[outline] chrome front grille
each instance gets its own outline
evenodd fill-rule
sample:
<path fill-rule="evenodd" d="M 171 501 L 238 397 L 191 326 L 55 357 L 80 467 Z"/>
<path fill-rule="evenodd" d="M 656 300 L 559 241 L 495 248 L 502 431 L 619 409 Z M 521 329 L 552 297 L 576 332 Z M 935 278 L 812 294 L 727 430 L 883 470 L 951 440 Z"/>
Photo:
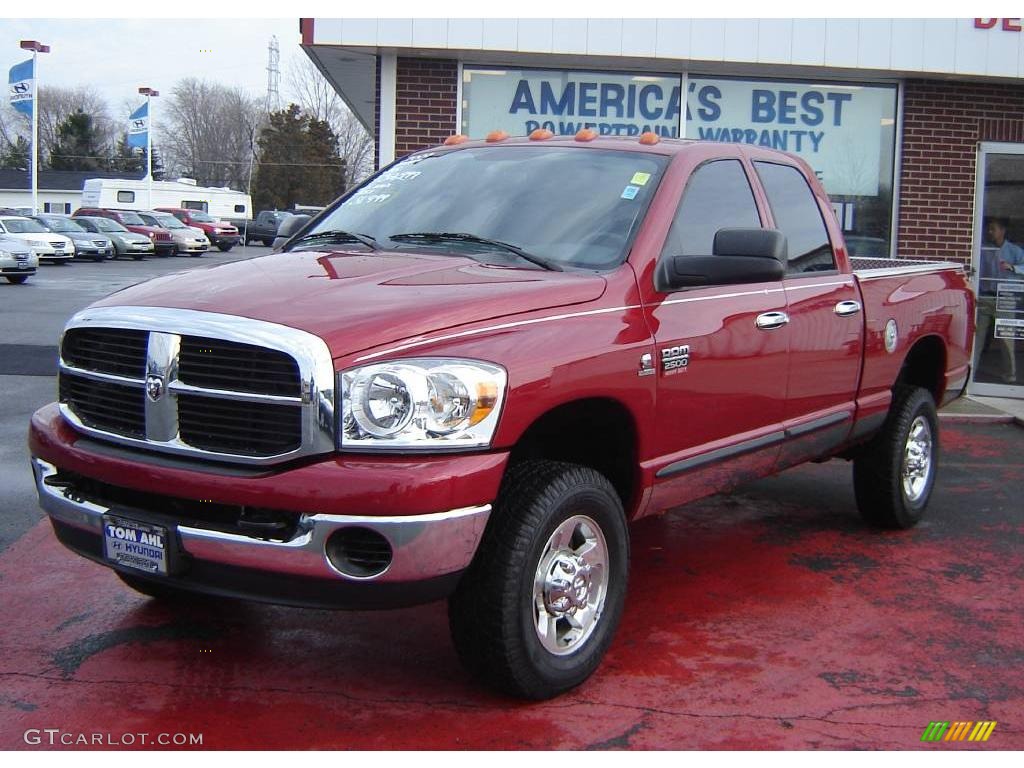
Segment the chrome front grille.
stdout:
<path fill-rule="evenodd" d="M 108 308 L 86 310 L 73 317 L 62 339 L 59 383 L 61 411 L 80 431 L 117 442 L 173 453 L 244 463 L 263 464 L 334 450 L 334 372 L 330 353 L 322 340 L 308 333 L 280 325 L 214 313 L 158 308 Z"/>

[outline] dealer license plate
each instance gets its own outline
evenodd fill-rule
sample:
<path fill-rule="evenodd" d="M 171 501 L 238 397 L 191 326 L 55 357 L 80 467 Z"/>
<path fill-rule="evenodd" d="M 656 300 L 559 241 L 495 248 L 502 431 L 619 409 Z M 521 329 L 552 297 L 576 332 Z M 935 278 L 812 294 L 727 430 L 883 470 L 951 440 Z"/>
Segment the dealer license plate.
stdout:
<path fill-rule="evenodd" d="M 54 254 L 56 256 L 63 256 L 64 254 L 65 253 L 63 249 L 55 249 Z"/>
<path fill-rule="evenodd" d="M 117 564 L 149 573 L 167 575 L 167 529 L 165 528 L 106 514 L 103 519 L 105 558 Z"/>

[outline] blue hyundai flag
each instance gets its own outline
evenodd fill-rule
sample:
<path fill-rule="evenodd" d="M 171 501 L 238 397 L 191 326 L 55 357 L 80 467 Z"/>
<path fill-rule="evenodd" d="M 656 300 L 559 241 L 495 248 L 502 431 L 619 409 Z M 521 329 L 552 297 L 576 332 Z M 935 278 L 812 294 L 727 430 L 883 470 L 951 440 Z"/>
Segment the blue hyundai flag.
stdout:
<path fill-rule="evenodd" d="M 131 114 L 128 121 L 127 134 L 127 146 L 145 148 L 147 145 L 147 138 L 149 127 L 148 101 Z"/>
<path fill-rule="evenodd" d="M 16 110 L 28 116 L 32 116 L 35 87 L 33 60 L 29 59 L 12 67 L 9 72 L 10 105 Z"/>

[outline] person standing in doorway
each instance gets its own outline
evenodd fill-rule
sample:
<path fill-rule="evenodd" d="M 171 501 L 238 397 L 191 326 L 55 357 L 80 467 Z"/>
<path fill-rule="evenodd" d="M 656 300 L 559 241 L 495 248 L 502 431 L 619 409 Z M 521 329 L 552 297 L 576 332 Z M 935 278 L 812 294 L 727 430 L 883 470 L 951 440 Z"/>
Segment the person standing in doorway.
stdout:
<path fill-rule="evenodd" d="M 999 280 L 1024 280 L 1024 248 L 1010 241 L 1007 236 L 1008 222 L 1005 218 L 993 218 L 988 221 L 986 232 L 988 239 L 998 250 Z M 995 326 L 996 302 L 994 297 L 983 302 L 979 296 L 978 313 L 978 323 L 974 359 L 975 371 L 979 370 L 982 355 L 987 341 Z M 1006 338 L 999 339 L 1003 361 L 1001 378 L 1004 384 L 1017 384 L 1016 345 L 1014 340 Z"/>

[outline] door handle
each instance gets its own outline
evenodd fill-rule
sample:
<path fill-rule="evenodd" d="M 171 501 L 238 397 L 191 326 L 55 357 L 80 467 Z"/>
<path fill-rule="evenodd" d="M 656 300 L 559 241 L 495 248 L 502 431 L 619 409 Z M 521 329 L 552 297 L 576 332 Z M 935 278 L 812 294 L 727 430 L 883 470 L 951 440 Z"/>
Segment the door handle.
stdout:
<path fill-rule="evenodd" d="M 770 330 L 779 328 L 789 323 L 789 316 L 784 312 L 778 311 L 762 313 L 756 317 L 755 324 L 758 329 L 765 330 Z"/>
<path fill-rule="evenodd" d="M 861 309 L 861 305 L 858 301 L 847 300 L 845 301 L 841 301 L 836 304 L 834 310 L 835 314 L 839 316 L 850 316 L 859 313 Z"/>

